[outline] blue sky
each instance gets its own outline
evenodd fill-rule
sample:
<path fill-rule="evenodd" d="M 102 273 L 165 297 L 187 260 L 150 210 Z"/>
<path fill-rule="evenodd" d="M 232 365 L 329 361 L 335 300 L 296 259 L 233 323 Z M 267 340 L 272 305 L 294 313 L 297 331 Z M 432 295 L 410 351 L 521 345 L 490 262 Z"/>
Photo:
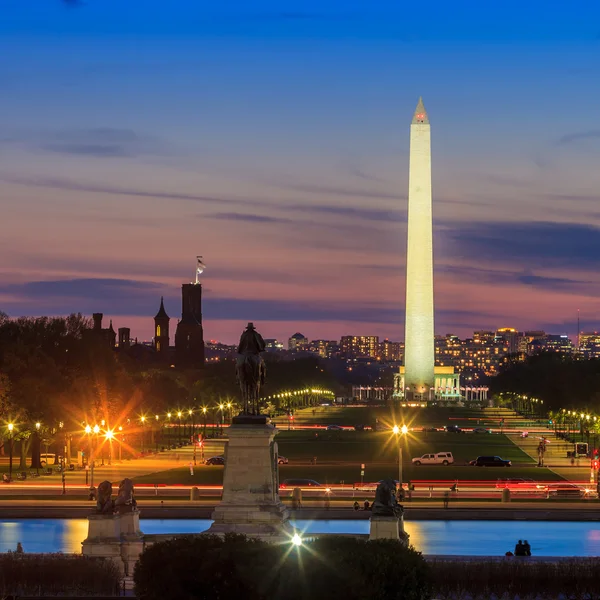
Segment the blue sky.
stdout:
<path fill-rule="evenodd" d="M 0 223 L 0 309 L 12 315 L 102 311 L 143 338 L 151 336 L 151 317 L 163 294 L 172 318 L 179 312 L 178 286 L 192 276 L 196 253 L 206 259 L 205 308 L 207 336 L 232 341 L 245 320 L 259 322 L 266 337 L 287 337 L 299 329 L 312 338 L 357 333 L 402 339 L 409 125 L 418 97 L 422 95 L 432 123 L 436 286 L 436 332 L 466 334 L 474 329 L 507 326 L 574 334 L 577 308 L 587 329 L 600 327 L 598 268 L 600 239 L 600 4 L 590 2 L 416 3 L 378 2 L 253 2 L 0 0 L 0 200 L 5 218 Z"/>

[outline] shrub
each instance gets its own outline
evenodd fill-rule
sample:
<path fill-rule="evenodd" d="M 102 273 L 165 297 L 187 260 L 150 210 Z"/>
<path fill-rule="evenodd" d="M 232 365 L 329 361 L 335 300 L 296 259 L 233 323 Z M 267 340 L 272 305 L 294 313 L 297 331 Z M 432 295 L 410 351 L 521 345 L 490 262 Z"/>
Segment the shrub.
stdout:
<path fill-rule="evenodd" d="M 8 553 L 0 555 L 0 598 L 9 595 L 20 596 L 24 595 L 47 596 L 101 595 L 105 596 L 118 595 L 121 577 L 118 569 L 112 562 L 76 555 L 44 554 L 46 555 Z"/>
<path fill-rule="evenodd" d="M 438 560 L 430 563 L 434 597 L 442 599 L 469 598 L 519 598 L 523 600 L 527 598 L 560 598 L 595 600 L 600 599 L 600 589 L 597 582 L 597 576 L 600 565 L 600 560 L 595 558 L 575 559 L 558 559 L 554 562 L 531 561 L 513 557 L 499 560 Z"/>
<path fill-rule="evenodd" d="M 205 535 L 182 537 L 153 545 L 142 554 L 134 574 L 137 597 L 141 600 L 157 600 L 167 598 L 189 599 L 250 600 L 329 600 L 333 597 L 342 597 L 346 600 L 395 600 L 422 600 L 429 598 L 428 567 L 420 553 L 397 542 L 384 540 L 372 542 L 356 538 L 336 537 L 325 537 L 296 548 L 287 543 L 278 545 L 248 539 L 243 536 L 231 535 L 222 538 Z"/>

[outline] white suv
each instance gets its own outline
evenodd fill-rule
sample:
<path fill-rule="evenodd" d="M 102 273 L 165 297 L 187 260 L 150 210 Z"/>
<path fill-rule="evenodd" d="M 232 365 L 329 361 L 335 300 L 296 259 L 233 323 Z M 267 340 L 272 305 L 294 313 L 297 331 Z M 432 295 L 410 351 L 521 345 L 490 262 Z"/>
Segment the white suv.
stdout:
<path fill-rule="evenodd" d="M 417 466 L 430 464 L 431 465 L 436 464 L 440 464 L 446 466 L 454 462 L 453 456 L 451 452 L 443 452 L 439 453 L 426 454 L 420 457 L 412 459 L 412 463 Z"/>

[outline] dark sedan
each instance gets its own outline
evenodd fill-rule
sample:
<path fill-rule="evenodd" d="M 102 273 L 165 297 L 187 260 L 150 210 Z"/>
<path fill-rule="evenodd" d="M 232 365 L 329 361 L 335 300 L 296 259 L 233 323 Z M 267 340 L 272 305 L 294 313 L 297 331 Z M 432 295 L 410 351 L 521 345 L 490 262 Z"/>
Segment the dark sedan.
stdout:
<path fill-rule="evenodd" d="M 222 456 L 215 456 L 207 459 L 205 464 L 208 465 L 218 465 L 223 466 L 225 463 L 225 458 Z"/>
<path fill-rule="evenodd" d="M 511 467 L 511 460 L 505 460 L 497 456 L 481 456 L 476 459 L 468 463 L 473 466 L 484 467 Z"/>

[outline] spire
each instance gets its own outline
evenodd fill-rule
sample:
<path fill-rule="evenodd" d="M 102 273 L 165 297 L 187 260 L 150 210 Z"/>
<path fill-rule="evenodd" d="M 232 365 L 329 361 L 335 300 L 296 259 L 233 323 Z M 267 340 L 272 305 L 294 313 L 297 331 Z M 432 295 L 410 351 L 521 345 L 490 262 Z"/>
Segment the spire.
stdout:
<path fill-rule="evenodd" d="M 429 124 L 429 119 L 422 100 L 422 97 L 420 97 L 412 120 L 412 124 Z"/>
<path fill-rule="evenodd" d="M 163 297 L 161 297 L 161 301 L 159 310 L 154 319 L 158 319 L 163 318 L 169 319 L 169 317 L 165 310 L 164 305 Z"/>
<path fill-rule="evenodd" d="M 109 330 L 113 332 L 114 333 L 113 325 L 112 320 L 111 318 L 109 325 Z"/>

